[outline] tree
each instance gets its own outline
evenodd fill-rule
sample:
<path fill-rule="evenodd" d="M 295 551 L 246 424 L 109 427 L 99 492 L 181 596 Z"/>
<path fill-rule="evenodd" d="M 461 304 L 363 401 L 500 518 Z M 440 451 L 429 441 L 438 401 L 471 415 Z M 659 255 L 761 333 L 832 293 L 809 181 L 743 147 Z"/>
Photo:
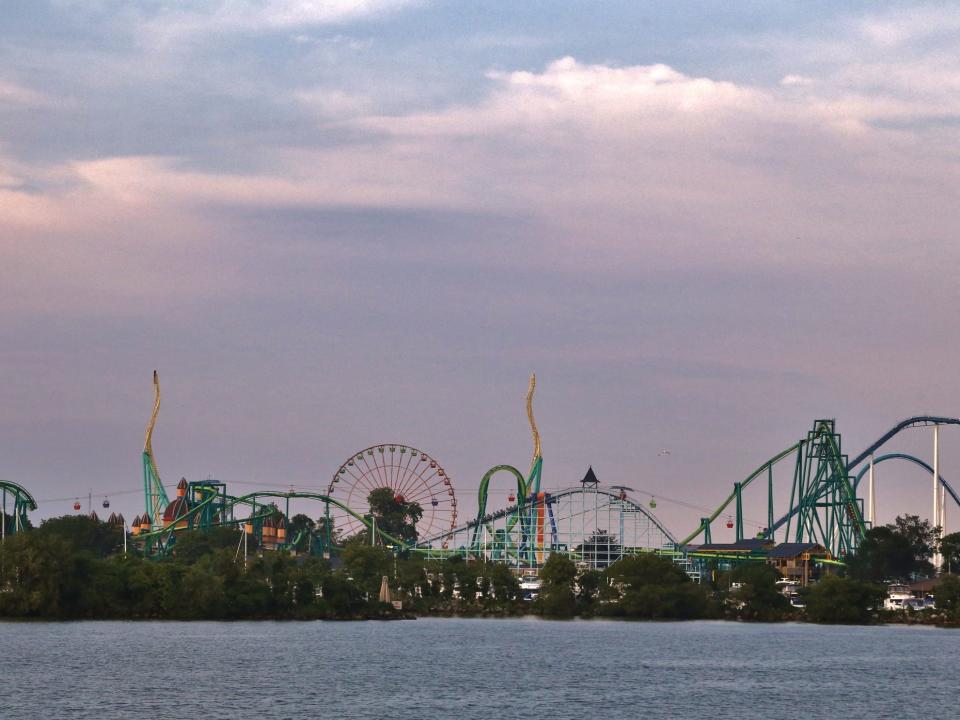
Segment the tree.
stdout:
<path fill-rule="evenodd" d="M 871 620 L 873 610 L 882 600 L 883 588 L 851 578 L 828 575 L 805 591 L 806 613 L 810 620 L 821 623 L 865 623 Z"/>
<path fill-rule="evenodd" d="M 910 544 L 913 554 L 914 562 L 913 573 L 931 574 L 933 568 L 929 560 L 936 548 L 938 529 L 932 526 L 929 520 L 922 520 L 916 515 L 905 515 L 896 517 L 895 524 L 885 526 L 905 538 Z"/>
<path fill-rule="evenodd" d="M 620 616 L 653 619 L 684 619 L 704 617 L 707 607 L 707 590 L 691 582 L 686 573 L 669 559 L 652 553 L 645 553 L 625 557 L 604 570 L 604 577 L 610 584 L 601 586 L 599 594 L 602 600 L 606 594 L 613 593 L 608 599 L 615 602 L 601 606 L 601 611 L 605 614 Z"/>
<path fill-rule="evenodd" d="M 289 521 L 287 525 L 287 541 L 293 545 L 297 551 L 302 551 L 308 549 L 310 538 L 310 534 L 316 529 L 316 523 L 308 516 L 302 513 L 293 516 Z"/>
<path fill-rule="evenodd" d="M 890 526 L 885 526 L 870 529 L 854 555 L 847 559 L 848 574 L 855 579 L 868 582 L 885 582 L 910 579 L 916 567 L 915 549 L 909 538 Z"/>
<path fill-rule="evenodd" d="M 559 553 L 552 553 L 544 564 L 539 573 L 541 584 L 539 603 L 545 615 L 563 617 L 570 617 L 576 613 L 576 599 L 573 592 L 573 584 L 577 574 L 576 565 L 571 559 Z"/>
<path fill-rule="evenodd" d="M 376 489 L 370 492 L 367 499 L 371 515 L 375 516 L 377 529 L 407 544 L 414 544 L 417 539 L 416 523 L 422 518 L 423 511 L 419 503 L 406 501 L 399 495 L 395 495 L 393 489 L 384 487 Z"/>
<path fill-rule="evenodd" d="M 384 575 L 390 575 L 393 568 L 393 556 L 384 546 L 372 546 L 357 540 L 347 544 L 342 553 L 343 568 L 354 580 L 359 587 L 371 597 L 376 598 Z"/>
<path fill-rule="evenodd" d="M 940 543 L 940 551 L 943 556 L 943 560 L 942 571 L 948 573 L 955 571 L 960 572 L 960 532 L 956 532 L 944 536 Z"/>
<path fill-rule="evenodd" d="M 76 550 L 90 553 L 98 557 L 105 557 L 122 547 L 123 539 L 121 527 L 103 522 L 85 515 L 66 515 L 45 520 L 36 531 L 39 536 L 60 538 L 71 545 Z"/>
<path fill-rule="evenodd" d="M 239 535 L 235 528 L 222 526 L 177 533 L 173 547 L 173 555 L 181 561 L 190 564 L 197 562 L 200 558 L 210 554 L 218 549 L 237 548 Z"/>
<path fill-rule="evenodd" d="M 604 580 L 603 573 L 597 570 L 590 569 L 581 573 L 577 580 L 578 591 L 577 594 L 577 599 L 582 606 L 588 606 L 592 605 Z"/>
<path fill-rule="evenodd" d="M 738 614 L 745 619 L 767 621 L 780 619 L 790 606 L 789 601 L 777 588 L 776 583 L 780 578 L 780 573 L 770 565 L 746 564 L 735 569 L 731 575 L 733 581 L 741 583 L 741 587 L 734 592 L 734 598 L 741 603 Z"/>
<path fill-rule="evenodd" d="M 487 572 L 491 590 L 498 604 L 512 603 L 519 597 L 520 591 L 520 586 L 517 578 L 506 564 L 498 562 L 493 562 L 488 565 Z"/>
<path fill-rule="evenodd" d="M 576 551 L 584 561 L 592 567 L 605 568 L 617 560 L 622 553 L 622 549 L 616 537 L 605 530 L 597 530 L 576 547 Z"/>
<path fill-rule="evenodd" d="M 620 585 L 626 590 L 637 589 L 643 586 L 653 585 L 670 586 L 689 582 L 689 578 L 684 571 L 669 559 L 652 553 L 642 553 L 625 557 L 606 569 L 605 575 L 616 584 Z"/>
<path fill-rule="evenodd" d="M 940 582 L 934 589 L 933 593 L 937 610 L 945 613 L 947 617 L 953 620 L 960 620 L 960 577 L 952 574 L 946 574 L 941 577 Z"/>

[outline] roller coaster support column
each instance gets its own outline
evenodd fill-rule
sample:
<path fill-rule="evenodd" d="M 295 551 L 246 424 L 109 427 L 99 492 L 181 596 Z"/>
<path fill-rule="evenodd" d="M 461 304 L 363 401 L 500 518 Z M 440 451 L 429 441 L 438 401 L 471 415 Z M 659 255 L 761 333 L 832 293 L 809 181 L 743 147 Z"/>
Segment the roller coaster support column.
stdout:
<path fill-rule="evenodd" d="M 712 544 L 712 537 L 709 517 L 703 517 L 700 522 L 703 529 L 704 537 L 704 544 Z M 622 532 L 621 535 L 622 538 Z"/>
<path fill-rule="evenodd" d="M 736 498 L 736 528 L 735 530 L 736 536 L 735 538 L 737 542 L 743 540 L 743 523 L 742 500 L 742 483 L 738 482 L 734 484 L 734 490 Z"/>
<path fill-rule="evenodd" d="M 771 541 L 775 542 L 775 531 L 773 530 L 774 520 L 773 487 L 773 467 L 771 464 L 768 468 L 768 521 L 765 536 Z"/>
<path fill-rule="evenodd" d="M 871 452 L 869 459 L 868 499 L 868 518 L 871 528 L 876 526 L 875 501 L 875 487 L 874 464 L 874 456 Z"/>
<path fill-rule="evenodd" d="M 941 528 L 941 537 L 946 534 L 946 523 L 945 488 L 941 482 L 940 489 L 940 520 L 939 524 Z"/>
<path fill-rule="evenodd" d="M 937 545 L 939 546 L 939 541 L 942 536 L 942 527 L 940 527 L 941 517 L 941 493 L 939 483 L 939 461 L 940 457 L 939 446 L 939 425 L 935 423 L 933 427 L 934 433 L 934 446 L 933 469 L 932 479 L 933 481 L 933 511 L 931 524 L 935 527 Z M 938 569 L 943 559 L 938 549 L 934 554 L 932 560 L 936 569 Z"/>

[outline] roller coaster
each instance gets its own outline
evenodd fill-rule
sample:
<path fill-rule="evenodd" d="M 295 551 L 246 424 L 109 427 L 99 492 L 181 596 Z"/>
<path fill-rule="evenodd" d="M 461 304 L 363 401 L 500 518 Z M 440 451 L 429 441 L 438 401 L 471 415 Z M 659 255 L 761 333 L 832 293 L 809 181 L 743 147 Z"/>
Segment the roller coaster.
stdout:
<path fill-rule="evenodd" d="M 960 419 L 935 416 L 915 416 L 900 422 L 851 460 L 842 452 L 841 439 L 833 420 L 817 420 L 806 437 L 770 458 L 742 480 L 735 483 L 728 497 L 688 535 L 679 541 L 685 548 L 702 536 L 705 544 L 712 544 L 712 525 L 720 516 L 727 515 L 727 527 L 735 529 L 735 541 L 744 541 L 744 494 L 748 487 L 760 485 L 759 491 L 767 512 L 767 522 L 755 538 L 774 543 L 780 536 L 784 542 L 812 542 L 824 546 L 834 558 L 841 559 L 855 551 L 869 529 L 875 522 L 876 507 L 873 481 L 874 469 L 880 462 L 902 460 L 924 469 L 933 482 L 933 504 L 932 523 L 942 533 L 946 518 L 945 499 L 947 495 L 960 507 L 960 496 L 939 472 L 939 427 L 960 424 Z M 875 454 L 901 432 L 917 427 L 932 427 L 934 431 L 934 461 L 932 465 L 910 454 L 898 452 Z M 860 491 L 861 479 L 869 473 L 867 509 Z M 787 482 L 775 482 L 775 471 L 784 466 L 788 469 Z M 781 510 L 777 513 L 777 490 L 781 499 Z"/>
<path fill-rule="evenodd" d="M 16 483 L 0 479 L 0 539 L 31 527 L 27 513 L 37 509 L 37 503 L 31 494 L 23 487 Z"/>
<path fill-rule="evenodd" d="M 160 378 L 153 372 L 154 400 L 142 451 L 144 512 L 129 525 L 131 544 L 150 557 L 162 557 L 175 550 L 177 538 L 183 531 L 233 527 L 245 552 L 284 550 L 330 557 L 358 534 L 367 542 L 436 559 L 453 557 L 506 563 L 520 572 L 536 572 L 553 553 L 565 554 L 583 567 L 602 568 L 627 555 L 651 552 L 667 555 L 695 576 L 704 558 L 718 558 L 717 551 L 746 541 L 812 543 L 822 546 L 832 562 L 839 562 L 855 551 L 876 518 L 874 479 L 876 465 L 894 460 L 910 463 L 934 481 L 932 518 L 942 530 L 947 496 L 960 507 L 960 495 L 939 473 L 939 427 L 960 424 L 960 418 L 920 416 L 901 421 L 850 461 L 832 419 L 817 419 L 805 436 L 770 458 L 733 486 L 727 497 L 688 534 L 679 539 L 654 515 L 655 500 L 643 505 L 631 497 L 631 487 L 602 487 L 591 467 L 579 485 L 549 492 L 542 488 L 543 459 L 540 434 L 532 410 L 537 377 L 531 376 L 526 398 L 526 411 L 534 448 L 527 473 L 507 464 L 497 464 L 484 474 L 479 483 L 476 518 L 457 523 L 457 499 L 450 475 L 434 457 L 414 446 L 397 443 L 376 444 L 349 456 L 334 473 L 325 492 L 309 490 L 260 490 L 240 495 L 229 494 L 225 483 L 216 480 L 180 481 L 172 500 L 161 481 L 153 448 L 153 435 L 160 408 Z M 403 538 L 379 526 L 366 501 L 371 491 L 387 489 L 399 507 L 416 504 L 416 539 Z M 0 530 L 3 537 L 29 528 L 28 515 L 38 504 L 23 486 L 0 480 L 3 510 Z M 934 428 L 934 464 L 902 452 L 880 452 L 899 433 L 917 427 Z M 506 475 L 508 486 L 507 506 L 488 510 L 491 482 Z M 767 518 L 758 533 L 747 533 L 746 505 L 756 508 L 761 502 Z M 718 520 L 733 532 L 734 542 L 715 544 L 712 533 Z M 317 510 L 311 514 L 291 515 L 291 508 L 311 503 Z M 866 498 L 861 490 L 864 478 L 868 480 Z"/>
<path fill-rule="evenodd" d="M 628 487 L 602 488 L 591 469 L 580 486 L 549 493 L 541 489 L 543 457 L 532 405 L 537 379 L 531 376 L 525 405 L 533 442 L 533 455 L 526 475 L 510 464 L 493 466 L 480 481 L 477 518 L 463 524 L 455 524 L 457 501 L 449 475 L 438 462 L 421 450 L 402 444 L 377 444 L 351 455 L 336 471 L 325 493 L 302 491 L 258 491 L 240 496 L 228 495 L 225 484 L 211 480 L 188 482 L 182 479 L 171 502 L 161 482 L 151 440 L 160 406 L 159 378 L 154 374 L 155 398 L 142 453 L 145 511 L 132 522 L 131 533 L 137 545 L 150 555 L 162 556 L 175 548 L 177 535 L 186 530 L 233 526 L 243 533 L 243 545 L 262 550 L 286 549 L 328 555 L 342 549 L 343 542 L 360 533 L 371 542 L 437 559 L 455 556 L 508 563 L 519 570 L 537 570 L 552 553 L 563 553 L 590 567 L 605 567 L 626 554 L 647 551 L 675 553 L 676 539 L 648 509 L 628 497 Z M 416 541 L 407 542 L 377 526 L 376 516 L 365 506 L 367 492 L 388 487 L 398 502 L 416 502 L 426 506 Z M 504 472 L 517 484 L 507 508 L 487 513 L 490 480 Z M 323 511 L 313 527 L 298 527 L 295 535 L 287 532 L 291 523 L 290 506 L 312 501 Z"/>

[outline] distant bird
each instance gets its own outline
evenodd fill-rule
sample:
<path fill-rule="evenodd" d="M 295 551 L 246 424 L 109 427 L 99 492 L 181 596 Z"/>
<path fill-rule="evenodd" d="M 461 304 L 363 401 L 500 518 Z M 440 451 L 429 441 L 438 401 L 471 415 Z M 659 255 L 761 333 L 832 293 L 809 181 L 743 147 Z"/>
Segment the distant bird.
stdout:
<path fill-rule="evenodd" d="M 672 452 L 668 449 L 662 449 L 658 452 L 658 456 L 669 456 Z"/>

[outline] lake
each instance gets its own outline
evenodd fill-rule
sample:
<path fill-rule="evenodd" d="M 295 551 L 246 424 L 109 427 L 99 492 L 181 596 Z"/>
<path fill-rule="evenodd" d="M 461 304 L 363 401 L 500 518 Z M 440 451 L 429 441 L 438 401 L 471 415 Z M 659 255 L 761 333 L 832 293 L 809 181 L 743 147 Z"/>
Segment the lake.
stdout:
<path fill-rule="evenodd" d="M 848 720 L 907 717 L 956 718 L 960 668 L 960 631 L 904 626 L 863 627 L 713 622 L 653 623 L 605 621 L 544 621 L 536 619 L 424 619 L 388 622 L 193 622 L 0 623 L 2 719 L 36 718 L 73 720 L 140 717 L 152 720 L 234 718 L 519 718 L 592 720 L 596 718 L 841 718 Z"/>

